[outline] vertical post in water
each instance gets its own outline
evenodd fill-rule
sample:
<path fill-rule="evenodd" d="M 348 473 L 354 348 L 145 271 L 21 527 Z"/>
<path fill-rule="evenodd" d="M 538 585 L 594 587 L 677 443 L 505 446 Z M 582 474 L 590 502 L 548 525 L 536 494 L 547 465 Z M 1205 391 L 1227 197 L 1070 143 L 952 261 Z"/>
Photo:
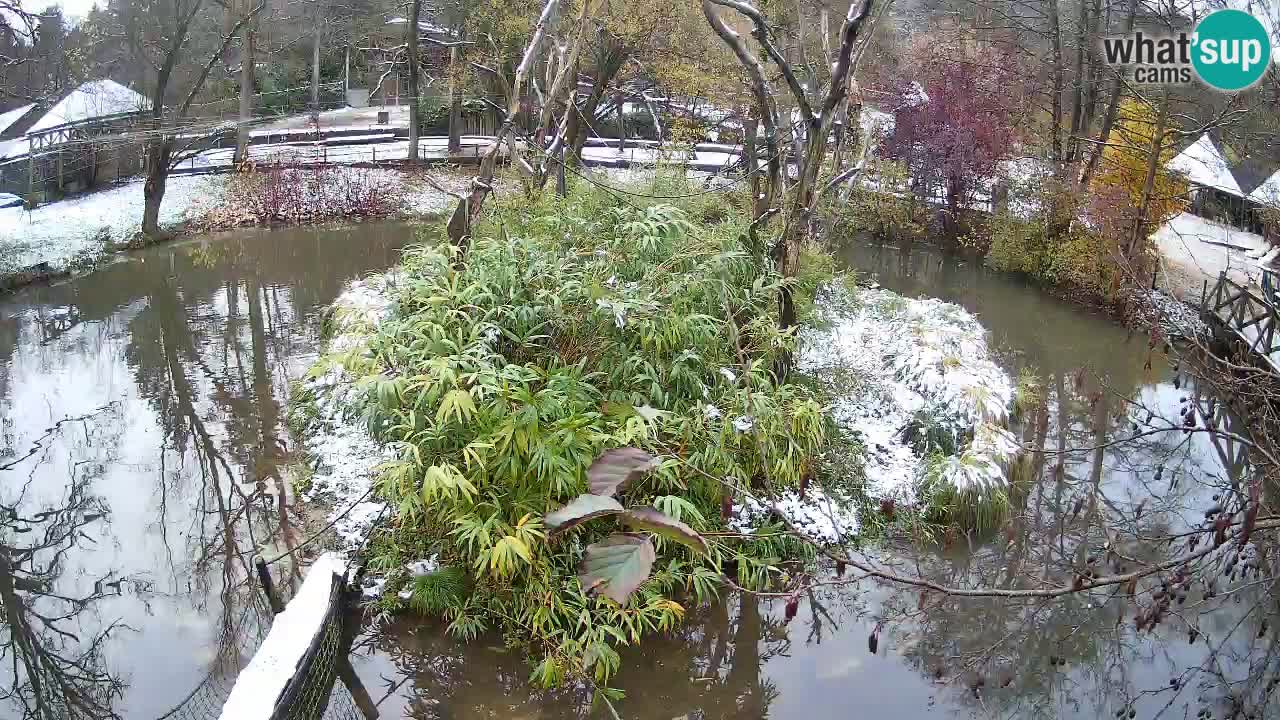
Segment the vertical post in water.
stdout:
<path fill-rule="evenodd" d="M 255 555 L 253 562 L 256 568 L 259 581 L 266 596 L 273 613 L 280 614 L 285 609 L 275 590 L 266 561 L 259 555 Z"/>

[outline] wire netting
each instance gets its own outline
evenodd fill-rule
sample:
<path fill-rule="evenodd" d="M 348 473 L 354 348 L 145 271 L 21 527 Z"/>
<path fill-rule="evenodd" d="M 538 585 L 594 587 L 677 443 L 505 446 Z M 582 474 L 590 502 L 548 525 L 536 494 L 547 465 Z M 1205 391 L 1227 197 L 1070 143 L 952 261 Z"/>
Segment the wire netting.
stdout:
<path fill-rule="evenodd" d="M 339 580 L 333 584 L 327 613 L 308 651 L 276 704 L 271 720 L 365 720 L 346 681 L 337 682 L 343 674 L 349 676 L 348 645 L 345 624 L 346 615 L 343 604 L 344 583 Z"/>

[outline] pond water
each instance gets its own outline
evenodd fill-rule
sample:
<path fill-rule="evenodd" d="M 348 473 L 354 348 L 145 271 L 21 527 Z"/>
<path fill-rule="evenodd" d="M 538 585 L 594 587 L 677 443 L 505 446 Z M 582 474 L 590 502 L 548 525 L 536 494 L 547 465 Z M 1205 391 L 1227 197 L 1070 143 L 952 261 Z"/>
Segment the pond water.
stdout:
<path fill-rule="evenodd" d="M 305 519 L 293 505 L 286 468 L 296 453 L 283 421 L 289 381 L 315 356 L 321 312 L 352 278 L 393 265 L 413 232 L 401 225 L 364 225 L 346 229 L 247 231 L 133 253 L 89 275 L 0 301 L 0 598 L 6 620 L 0 634 L 0 718 L 128 717 L 217 717 L 213 690 L 250 656 L 269 616 L 248 572 L 252 553 L 272 554 L 300 540 Z M 680 631 L 626 652 L 615 685 L 627 692 L 616 708 L 625 720 L 686 718 L 803 719 L 891 716 L 903 720 L 945 717 L 1096 718 L 1132 705 L 1137 717 L 1193 717 L 1205 706 L 1225 718 L 1227 689 L 1244 695 L 1280 661 L 1271 638 L 1253 643 L 1263 611 L 1251 612 L 1270 586 L 1242 580 L 1211 601 L 1196 591 L 1154 633 L 1134 631 L 1134 604 L 1096 592 L 1060 600 L 958 600 L 870 581 L 822 587 L 803 597 L 797 617 L 785 623 L 780 601 L 735 597 L 691 611 Z M 942 538 L 936 551 L 918 552 L 899 542 L 877 558 L 887 568 L 952 586 L 1040 587 L 1071 582 L 1064 568 L 1114 538 L 1128 561 L 1164 558 L 1178 549 L 1145 546 L 1140 540 L 1201 522 L 1203 506 L 1245 472 L 1229 448 L 1173 431 L 1111 446 L 1147 408 L 1174 419 L 1185 402 L 1207 402 L 1146 347 L 1148 340 L 1000 274 L 929 251 L 857 245 L 844 249 L 845 261 L 892 290 L 953 300 L 980 315 L 1009 369 L 1036 368 L 1051 402 L 1025 415 L 1020 429 L 1028 444 L 1049 449 L 1096 448 L 1048 455 L 1015 506 L 1017 521 L 984 536 Z M 385 718 L 611 718 L 581 686 L 543 694 L 529 689 L 527 657 L 490 638 L 461 646 L 434 624 L 405 619 L 360 637 L 353 663 Z M 868 653 L 868 633 L 881 626 L 878 654 Z M 1198 642 L 1188 643 L 1188 623 L 1198 627 Z"/>
<path fill-rule="evenodd" d="M 284 468 L 294 453 L 283 419 L 289 381 L 315 354 L 321 313 L 351 279 L 395 264 L 413 229 L 400 225 L 363 225 L 340 229 L 253 230 L 167 245 L 126 255 L 90 274 L 49 287 L 33 287 L 0 302 L 0 584 L 4 621 L 0 634 L 0 718 L 106 718 L 157 718 L 179 704 L 217 667 L 240 665 L 252 652 L 266 617 L 259 592 L 245 580 L 253 552 L 268 554 L 298 540 L 302 519 L 291 506 Z M 204 708 L 178 717 L 217 717 Z"/>

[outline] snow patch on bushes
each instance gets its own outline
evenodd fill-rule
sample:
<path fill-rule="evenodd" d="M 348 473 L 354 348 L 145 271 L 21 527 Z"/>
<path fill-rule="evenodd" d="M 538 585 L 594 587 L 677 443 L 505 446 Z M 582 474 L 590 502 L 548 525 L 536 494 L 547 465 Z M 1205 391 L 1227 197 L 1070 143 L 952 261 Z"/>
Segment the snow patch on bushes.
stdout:
<path fill-rule="evenodd" d="M 835 493 L 828 494 L 819 489 L 809 488 L 802 497 L 797 491 L 787 491 L 771 505 L 746 496 L 734 513 L 729 525 L 738 532 L 749 533 L 769 521 L 773 512 L 781 514 L 798 530 L 817 542 L 828 544 L 840 544 L 853 537 L 860 527 L 852 501 Z"/>
<path fill-rule="evenodd" d="M 304 445 L 316 464 L 308 489 L 300 495 L 305 502 L 321 501 L 332 505 L 328 517 L 344 548 L 355 547 L 363 541 L 387 507 L 370 494 L 376 478 L 377 465 L 394 458 L 394 454 L 371 437 L 362 419 L 351 409 L 361 407 L 363 390 L 357 386 L 357 378 L 345 368 L 339 356 L 358 356 L 364 354 L 368 342 L 379 325 L 392 311 L 396 275 L 383 274 L 356 281 L 333 304 L 328 356 L 317 363 L 298 388 L 310 402 L 313 413 L 306 422 Z"/>
<path fill-rule="evenodd" d="M 992 359 L 985 330 L 975 317 L 959 306 L 936 299 L 909 299 L 879 288 L 856 291 L 832 290 L 822 304 L 831 319 L 829 327 L 804 332 L 798 367 L 825 380 L 840 398 L 833 409 L 836 421 L 860 436 L 865 446 L 866 491 L 869 495 L 913 501 L 924 477 L 926 439 L 940 435 L 954 442 L 954 447 L 934 447 L 948 456 L 937 478 L 961 492 L 993 490 L 1005 486 L 1004 466 L 1017 453 L 1017 442 L 1005 427 L 1014 392 L 1013 379 Z"/>

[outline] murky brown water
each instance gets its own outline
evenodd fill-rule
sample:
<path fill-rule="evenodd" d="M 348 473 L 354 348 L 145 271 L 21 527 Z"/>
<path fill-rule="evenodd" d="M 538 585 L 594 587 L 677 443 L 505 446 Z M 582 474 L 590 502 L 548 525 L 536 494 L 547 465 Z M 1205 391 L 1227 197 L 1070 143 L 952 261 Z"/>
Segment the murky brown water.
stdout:
<path fill-rule="evenodd" d="M 283 420 L 290 373 L 295 374 L 315 351 L 320 313 L 352 278 L 393 265 L 413 231 L 401 225 L 364 225 L 334 230 L 246 231 L 132 253 L 93 273 L 52 287 L 35 287 L 0 302 L 0 512 L 0 603 L 6 616 L 0 634 L 0 694 L 1 718 L 158 717 L 185 699 L 223 661 L 235 668 L 253 648 L 264 618 L 259 592 L 244 581 L 251 553 L 297 541 L 299 519 L 283 500 L 289 496 L 281 470 L 293 453 Z"/>
<path fill-rule="evenodd" d="M 215 668 L 242 664 L 262 629 L 266 610 L 246 571 L 250 554 L 297 541 L 298 525 L 282 470 L 294 453 L 283 420 L 288 381 L 315 353 L 319 314 L 351 278 L 392 265 L 411 234 L 401 225 L 370 225 L 338 230 L 254 231 L 154 249 L 53 288 L 33 288 L 0 303 L 0 604 L 6 617 L 0 635 L 0 718 L 110 716 L 153 720 L 196 693 L 175 717 L 217 717 L 216 708 L 201 708 L 200 684 Z M 1179 617 L 1152 633 L 1134 633 L 1131 606 L 1078 595 L 1063 601 L 953 600 L 867 582 L 823 589 L 804 598 L 797 618 L 784 624 L 780 603 L 736 597 L 691 612 L 681 631 L 627 652 L 615 684 L 628 693 L 617 709 L 624 719 L 725 718 L 791 720 L 862 717 L 1108 718 L 1132 699 L 1137 717 L 1193 717 L 1204 706 L 1223 716 L 1224 679 L 1267 677 L 1280 660 L 1272 639 L 1252 642 L 1260 614 L 1244 613 L 1269 586 L 1244 585 L 1241 605 L 1191 596 Z M 1165 358 L 1156 357 L 1148 371 L 1146 340 L 1004 276 L 930 253 L 856 246 L 844 257 L 894 290 L 954 300 L 981 315 L 1011 369 L 1035 366 L 1046 380 L 1052 411 L 1024 423 L 1026 441 L 1052 448 L 1105 444 L 1125 431 L 1118 395 L 1133 395 L 1164 414 L 1175 415 L 1188 388 L 1175 386 Z M 1049 461 L 1030 491 L 1017 499 L 1019 522 L 997 537 L 951 538 L 943 550 L 914 556 L 905 544 L 883 562 L 952 585 L 1012 585 L 1029 576 L 1061 583 L 1062 566 L 1082 549 L 1099 546 L 1108 526 L 1153 533 L 1198 522 L 1199 507 L 1241 471 L 1220 458 L 1232 449 L 1173 434 L 1071 455 L 1058 472 Z M 542 694 L 529 689 L 527 658 L 492 639 L 458 645 L 436 624 L 407 619 L 360 639 L 355 665 L 385 718 L 608 718 L 583 687 Z M 1074 501 L 1097 488 L 1099 500 L 1079 522 L 1067 519 Z M 878 655 L 867 652 L 867 635 L 880 622 L 885 627 Z M 1202 640 L 1188 644 L 1187 622 L 1201 628 Z M 1138 547 L 1131 551 L 1157 557 L 1167 549 Z M 1154 493 L 1143 514 L 1134 505 Z M 1076 380 L 1082 365 L 1098 372 Z"/>

